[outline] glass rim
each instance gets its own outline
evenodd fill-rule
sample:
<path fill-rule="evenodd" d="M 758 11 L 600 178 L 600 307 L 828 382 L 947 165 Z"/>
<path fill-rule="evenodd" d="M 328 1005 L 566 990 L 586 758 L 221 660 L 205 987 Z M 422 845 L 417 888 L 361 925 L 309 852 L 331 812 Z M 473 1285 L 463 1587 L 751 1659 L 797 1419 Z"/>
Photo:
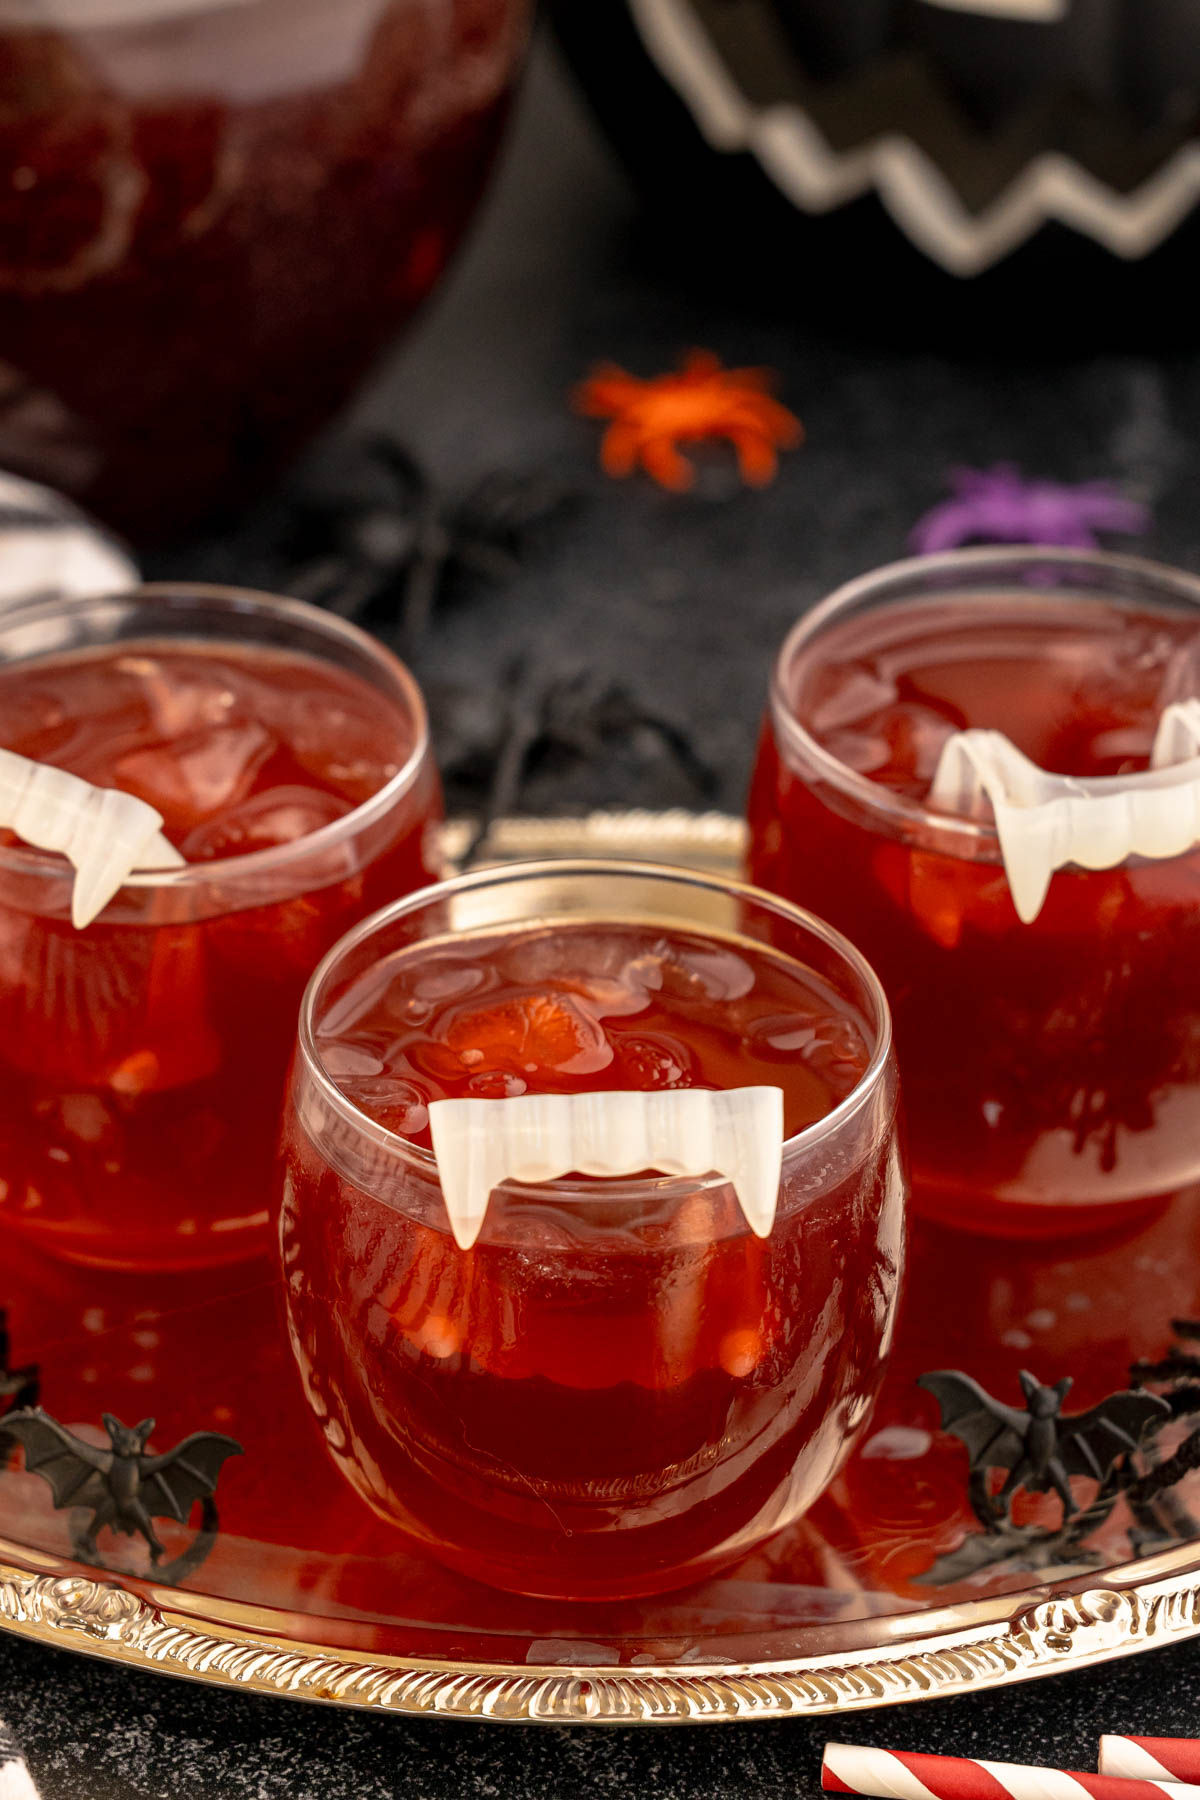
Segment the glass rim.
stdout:
<path fill-rule="evenodd" d="M 790 628 L 774 660 L 769 687 L 771 729 L 782 745 L 790 742 L 829 784 L 856 800 L 874 820 L 884 819 L 896 827 L 937 833 L 942 850 L 957 843 L 986 849 L 994 859 L 1000 859 L 999 838 L 993 821 L 969 819 L 940 811 L 871 780 L 836 757 L 798 719 L 784 688 L 785 675 L 797 658 L 831 624 L 861 602 L 886 598 L 890 591 L 926 577 L 932 580 L 961 573 L 966 583 L 973 577 L 1044 566 L 1112 573 L 1175 597 L 1200 609 L 1200 576 L 1151 559 L 1106 551 L 1021 544 L 976 546 L 901 559 L 875 568 L 837 587 Z M 935 588 L 927 597 L 937 599 Z"/>
<path fill-rule="evenodd" d="M 884 989 L 868 959 L 837 929 L 805 909 L 743 881 L 676 866 L 634 860 L 572 857 L 546 858 L 485 867 L 430 884 L 387 905 L 359 923 L 333 945 L 310 976 L 298 1012 L 297 1045 L 305 1073 L 341 1120 L 375 1147 L 413 1165 L 436 1181 L 439 1177 L 434 1153 L 380 1124 L 342 1093 L 325 1069 L 316 1046 L 313 1015 L 319 992 L 338 964 L 375 933 L 384 931 L 397 919 L 448 896 L 500 883 L 559 876 L 643 878 L 702 888 L 745 899 L 799 927 L 834 952 L 860 982 L 875 1012 L 876 1042 L 866 1067 L 850 1092 L 828 1113 L 783 1141 L 784 1165 L 836 1132 L 876 1094 L 893 1057 L 893 1021 Z M 702 1178 L 660 1175 L 651 1178 L 605 1179 L 602 1196 L 609 1199 L 634 1199 L 672 1188 L 694 1191 L 707 1185 L 725 1185 L 724 1176 Z M 534 1184 L 505 1180 L 509 1191 L 579 1196 L 579 1183 L 563 1179 Z"/>
<path fill-rule="evenodd" d="M 405 663 L 381 641 L 349 621 L 311 603 L 259 590 L 214 583 L 162 581 L 89 596 L 61 596 L 24 603 L 0 612 L 0 641 L 10 625 L 36 622 L 40 617 L 69 616 L 96 607 L 140 600 L 185 604 L 202 602 L 234 616 L 258 616 L 315 628 L 323 637 L 362 652 L 388 675 L 400 691 L 415 729 L 414 745 L 402 766 L 374 794 L 342 816 L 295 840 L 244 854 L 186 864 L 176 869 L 133 871 L 126 877 L 121 890 L 184 891 L 214 883 L 232 883 L 285 869 L 315 852 L 319 855 L 382 819 L 414 784 L 430 753 L 431 736 L 427 709 L 421 689 Z M 70 867 L 61 855 L 22 846 L 0 846 L 0 870 L 26 876 L 59 878 Z"/>

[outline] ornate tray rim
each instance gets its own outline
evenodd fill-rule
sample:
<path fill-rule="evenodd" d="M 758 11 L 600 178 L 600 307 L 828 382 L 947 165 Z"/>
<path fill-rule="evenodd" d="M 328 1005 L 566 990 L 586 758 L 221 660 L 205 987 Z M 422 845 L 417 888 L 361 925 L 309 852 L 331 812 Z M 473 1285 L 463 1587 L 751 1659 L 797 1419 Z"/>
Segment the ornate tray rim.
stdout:
<path fill-rule="evenodd" d="M 359 1653 L 301 1638 L 290 1615 L 144 1582 L 96 1579 L 95 1572 L 0 1538 L 0 1628 L 31 1641 L 79 1651 L 111 1662 L 239 1690 L 412 1716 L 565 1724 L 682 1724 L 808 1716 L 951 1696 L 1086 1667 L 1200 1634 L 1200 1541 L 1072 1579 L 888 1619 L 890 1642 L 779 1661 L 645 1666 L 495 1664 Z M 471 856 L 474 863 L 550 855 L 613 854 L 736 868 L 744 845 L 743 823 L 725 814 L 596 812 L 582 819 L 500 819 Z M 442 832 L 445 861 L 455 866 L 471 844 L 471 826 L 452 820 Z"/>
<path fill-rule="evenodd" d="M 883 1650 L 775 1662 L 724 1665 L 670 1664 L 648 1667 L 492 1664 L 363 1655 L 272 1632 L 278 1613 L 151 1586 L 148 1599 L 118 1581 L 102 1581 L 0 1538 L 0 1627 L 34 1642 L 73 1649 L 112 1662 L 250 1692 L 413 1716 L 562 1724 L 682 1724 L 808 1716 L 947 1697 L 1090 1666 L 1200 1634 L 1200 1544 L 1190 1544 L 1147 1561 L 1111 1569 L 1100 1586 L 1095 1577 L 942 1608 L 947 1627 Z M 179 1602 L 194 1601 L 195 1615 Z"/>

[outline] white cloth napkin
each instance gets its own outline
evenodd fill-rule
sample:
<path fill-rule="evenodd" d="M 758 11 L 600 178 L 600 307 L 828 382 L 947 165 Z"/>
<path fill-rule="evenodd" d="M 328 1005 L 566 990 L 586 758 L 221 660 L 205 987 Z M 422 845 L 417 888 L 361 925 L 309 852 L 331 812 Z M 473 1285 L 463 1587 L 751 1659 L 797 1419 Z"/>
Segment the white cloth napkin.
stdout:
<path fill-rule="evenodd" d="M 84 514 L 56 492 L 0 470 L 0 609 L 19 601 L 64 594 L 83 596 L 122 591 L 138 584 L 138 570 L 125 550 Z"/>

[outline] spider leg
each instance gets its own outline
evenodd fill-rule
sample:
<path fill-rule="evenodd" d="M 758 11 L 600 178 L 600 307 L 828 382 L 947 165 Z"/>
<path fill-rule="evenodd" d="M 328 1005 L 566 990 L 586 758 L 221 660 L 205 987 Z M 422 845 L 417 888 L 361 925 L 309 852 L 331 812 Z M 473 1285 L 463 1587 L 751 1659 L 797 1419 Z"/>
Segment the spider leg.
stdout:
<path fill-rule="evenodd" d="M 321 605 L 326 595 L 337 590 L 343 578 L 345 565 L 340 558 L 328 556 L 306 564 L 288 576 L 288 591 L 297 598 Z"/>
<path fill-rule="evenodd" d="M 643 385 L 617 364 L 598 365 L 586 380 L 575 388 L 572 395 L 574 409 L 586 416 L 597 417 L 609 417 L 621 411 L 631 398 L 641 391 Z"/>
<path fill-rule="evenodd" d="M 682 456 L 671 439 L 664 437 L 648 439 L 642 443 L 640 454 L 642 464 L 647 473 L 661 486 L 673 492 L 684 492 L 692 486 L 694 479 L 694 470 L 686 458 Z"/>
<path fill-rule="evenodd" d="M 428 494 L 429 482 L 424 470 L 412 454 L 396 441 L 381 433 L 375 433 L 367 441 L 366 448 L 371 457 L 384 467 L 399 487 L 407 504 L 414 509 Z"/>
<path fill-rule="evenodd" d="M 628 423 L 618 422 L 611 425 L 605 433 L 601 445 L 600 454 L 602 466 L 608 475 L 618 478 L 624 478 L 632 474 L 637 464 L 640 435 L 638 427 Z"/>
<path fill-rule="evenodd" d="M 355 567 L 343 575 L 326 591 L 322 603 L 327 611 L 352 621 L 359 619 L 368 608 L 378 592 L 379 585 L 378 572 Z"/>
<path fill-rule="evenodd" d="M 434 610 L 438 591 L 446 565 L 446 555 L 435 550 L 421 550 L 414 558 L 403 578 L 401 612 L 401 639 L 411 656 L 425 631 Z"/>
<path fill-rule="evenodd" d="M 930 554 L 954 548 L 970 540 L 979 529 L 976 508 L 970 500 L 950 500 L 933 507 L 918 521 L 911 534 L 911 544 L 923 554 Z"/>
<path fill-rule="evenodd" d="M 731 434 L 738 429 L 758 433 L 783 448 L 795 448 L 803 441 L 804 433 L 802 423 L 784 407 L 766 396 L 739 395 L 727 397 L 723 415 Z"/>
<path fill-rule="evenodd" d="M 651 711 L 638 709 L 634 716 L 636 720 L 655 732 L 663 741 L 700 792 L 707 796 L 715 794 L 719 785 L 719 778 L 716 770 L 701 757 L 684 731 L 670 720 Z"/>
<path fill-rule="evenodd" d="M 723 371 L 720 360 L 713 352 L 700 348 L 693 348 L 687 352 L 681 366 L 681 373 L 685 378 L 696 379 L 706 379 L 718 373 L 724 376 L 734 373 Z M 670 381 L 678 377 L 668 377 Z"/>
<path fill-rule="evenodd" d="M 461 544 L 453 561 L 463 570 L 478 575 L 490 581 L 499 582 L 512 578 L 519 572 L 521 565 L 520 558 L 510 550 L 481 541 L 473 541 Z"/>
<path fill-rule="evenodd" d="M 776 443 L 783 448 L 796 448 L 804 442 L 805 434 L 803 423 L 786 408 L 773 400 L 769 399 L 759 406 L 758 411 L 761 421 L 769 430 Z"/>
<path fill-rule="evenodd" d="M 1162 1398 L 1166 1399 L 1172 1418 L 1185 1418 L 1192 1417 L 1200 1413 L 1200 1384 L 1193 1380 L 1179 1384 Z"/>
<path fill-rule="evenodd" d="M 771 395 L 776 379 L 771 370 L 763 367 L 739 367 L 722 372 L 722 383 L 733 389 L 752 389 L 757 394 Z"/>
<path fill-rule="evenodd" d="M 1176 1350 L 1157 1363 L 1142 1359 L 1131 1365 L 1130 1374 L 1134 1381 L 1140 1383 L 1149 1380 L 1167 1380 L 1200 1374 L 1200 1358 L 1193 1354 Z"/>
<path fill-rule="evenodd" d="M 1068 521 L 1064 520 L 1055 533 L 1054 542 L 1057 547 L 1087 550 L 1093 550 L 1099 547 L 1097 538 L 1093 530 L 1080 518 Z"/>
<path fill-rule="evenodd" d="M 742 477 L 749 486 L 763 487 L 769 485 L 775 478 L 778 467 L 778 460 L 775 451 L 767 438 L 755 432 L 738 429 L 731 436 Z"/>
<path fill-rule="evenodd" d="M 491 787 L 463 861 L 468 865 L 483 844 L 496 819 L 514 810 L 532 752 L 544 736 L 546 715 L 554 683 L 544 675 L 530 674 L 518 666 L 510 671 L 508 684 L 511 696 L 505 736 L 495 760 Z"/>
<path fill-rule="evenodd" d="M 1084 504 L 1080 506 L 1080 512 L 1097 531 L 1121 532 L 1136 535 L 1148 530 L 1148 511 L 1142 504 L 1115 494 L 1102 483 L 1092 495 L 1086 496 Z"/>

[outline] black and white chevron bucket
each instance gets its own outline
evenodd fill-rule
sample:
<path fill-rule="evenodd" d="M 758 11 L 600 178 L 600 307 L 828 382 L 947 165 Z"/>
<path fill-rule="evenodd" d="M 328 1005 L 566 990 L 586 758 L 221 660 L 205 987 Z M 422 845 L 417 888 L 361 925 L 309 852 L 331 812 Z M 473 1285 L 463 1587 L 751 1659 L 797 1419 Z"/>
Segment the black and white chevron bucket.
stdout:
<path fill-rule="evenodd" d="M 651 75 L 670 97 L 661 108 L 660 142 L 637 146 L 636 162 L 676 168 L 681 134 L 693 129 L 712 161 L 745 161 L 778 199 L 808 218 L 834 215 L 865 199 L 876 199 L 906 239 L 932 263 L 957 278 L 982 276 L 1049 227 L 1129 262 L 1148 258 L 1200 209 L 1200 7 L 1195 0 L 590 0 L 586 8 L 559 0 L 554 16 L 581 78 L 619 142 L 630 134 L 612 119 L 611 74 L 598 75 L 609 43 L 621 42 L 622 87 Z"/>

